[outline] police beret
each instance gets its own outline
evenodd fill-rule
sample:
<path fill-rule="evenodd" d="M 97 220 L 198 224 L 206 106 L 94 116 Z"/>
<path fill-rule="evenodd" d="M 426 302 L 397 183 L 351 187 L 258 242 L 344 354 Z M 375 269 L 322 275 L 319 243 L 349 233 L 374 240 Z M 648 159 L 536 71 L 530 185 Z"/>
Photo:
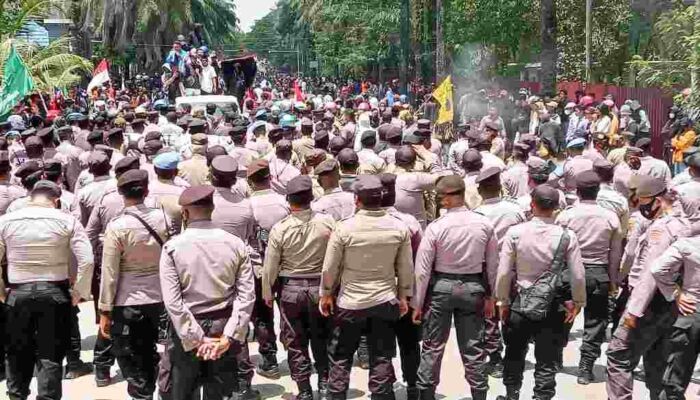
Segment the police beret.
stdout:
<path fill-rule="evenodd" d="M 130 156 L 126 156 L 117 162 L 114 169 L 116 175 L 120 175 L 129 170 L 134 169 L 138 169 L 140 166 L 140 161 L 138 157 Z"/>
<path fill-rule="evenodd" d="M 384 187 L 393 187 L 395 184 L 396 180 L 396 176 L 395 174 L 387 173 L 383 173 L 379 175 L 379 177 L 381 182 Z"/>
<path fill-rule="evenodd" d="M 110 158 L 111 158 L 114 151 L 114 149 L 106 145 L 102 144 L 96 144 L 93 150 L 101 152 L 105 154 Z"/>
<path fill-rule="evenodd" d="M 638 175 L 636 191 L 637 197 L 653 197 L 658 195 L 662 193 L 666 190 L 666 186 L 664 180 L 660 178 L 655 177 L 648 175 Z"/>
<path fill-rule="evenodd" d="M 43 148 L 43 142 L 38 137 L 34 136 L 27 138 L 24 144 L 26 149 L 27 148 Z"/>
<path fill-rule="evenodd" d="M 215 190 L 213 186 L 209 185 L 201 185 L 187 188 L 182 192 L 177 203 L 181 206 L 201 205 L 206 206 L 213 206 L 213 195 Z"/>
<path fill-rule="evenodd" d="M 599 186 L 601 182 L 600 178 L 598 174 L 592 170 L 587 170 L 576 174 L 575 179 L 577 189 L 595 187 Z"/>
<path fill-rule="evenodd" d="M 44 162 L 44 171 L 49 172 L 58 173 L 62 172 L 62 164 L 60 160 L 54 159 L 50 159 L 45 161 Z"/>
<path fill-rule="evenodd" d="M 172 151 L 157 155 L 153 160 L 153 164 L 156 168 L 164 170 L 173 170 L 177 169 L 178 164 L 180 161 L 180 155 L 176 152 Z"/>
<path fill-rule="evenodd" d="M 337 156 L 337 159 L 340 164 L 359 164 L 359 159 L 357 154 L 353 149 L 345 148 L 339 152 Z"/>
<path fill-rule="evenodd" d="M 99 130 L 94 130 L 89 133 L 87 137 L 87 141 L 91 143 L 98 142 L 102 142 L 103 140 L 103 131 Z"/>
<path fill-rule="evenodd" d="M 408 134 L 403 138 L 403 142 L 407 144 L 419 144 L 423 142 L 424 140 L 425 139 L 419 136 L 414 132 L 409 134 Z"/>
<path fill-rule="evenodd" d="M 182 117 L 177 120 L 176 123 L 177 126 L 183 128 L 187 128 L 187 127 L 189 123 L 189 119 L 185 118 L 187 117 Z"/>
<path fill-rule="evenodd" d="M 194 145 L 206 145 L 208 142 L 208 136 L 203 133 L 198 133 L 191 136 L 191 143 Z"/>
<path fill-rule="evenodd" d="M 96 150 L 91 152 L 88 158 L 88 165 L 92 167 L 109 167 L 110 163 L 110 158 L 105 152 Z"/>
<path fill-rule="evenodd" d="M 121 128 L 113 128 L 108 131 L 106 136 L 109 137 L 117 136 L 119 135 L 123 135 L 123 129 Z"/>
<path fill-rule="evenodd" d="M 21 137 L 24 138 L 30 137 L 36 135 L 37 131 L 33 128 L 28 128 L 30 129 L 23 130 L 20 134 Z"/>
<path fill-rule="evenodd" d="M 247 177 L 249 178 L 254 175 L 256 175 L 262 178 L 269 176 L 270 173 L 269 168 L 269 162 L 264 159 L 259 159 L 252 161 L 249 165 L 247 169 Z"/>
<path fill-rule="evenodd" d="M 482 156 L 478 150 L 474 149 L 469 149 L 463 153 L 462 160 L 462 164 L 472 165 L 482 161 Z"/>
<path fill-rule="evenodd" d="M 291 195 L 301 193 L 307 192 L 311 192 L 313 186 L 312 181 L 310 177 L 306 175 L 298 175 L 289 181 L 286 188 L 287 194 Z"/>
<path fill-rule="evenodd" d="M 338 168 L 338 164 L 337 164 L 336 160 L 331 159 L 327 159 L 323 161 L 314 169 L 314 174 L 318 176 L 320 176 L 326 173 L 332 172 Z"/>
<path fill-rule="evenodd" d="M 145 135 L 144 140 L 145 142 L 153 140 L 161 140 L 162 136 L 161 132 L 159 131 L 150 131 Z"/>
<path fill-rule="evenodd" d="M 494 122 L 487 122 L 485 125 L 485 129 L 494 131 L 498 132 L 500 129 L 500 125 Z"/>
<path fill-rule="evenodd" d="M 418 136 L 421 140 L 430 139 L 432 132 L 430 129 L 419 128 L 414 131 L 414 135 Z"/>
<path fill-rule="evenodd" d="M 53 133 L 53 127 L 45 127 L 47 128 L 43 128 L 37 132 L 37 136 L 41 138 L 51 136 Z"/>
<path fill-rule="evenodd" d="M 121 188 L 129 186 L 138 186 L 136 185 L 144 186 L 148 186 L 148 172 L 144 170 L 138 169 L 130 169 L 119 176 L 117 183 L 117 187 Z"/>
<path fill-rule="evenodd" d="M 146 120 L 142 118 L 135 118 L 131 123 L 132 126 L 136 126 L 143 125 L 145 124 Z"/>
<path fill-rule="evenodd" d="M 566 148 L 582 148 L 586 145 L 586 140 L 582 138 L 577 138 L 570 140 L 567 144 Z"/>
<path fill-rule="evenodd" d="M 19 178 L 23 179 L 30 175 L 39 171 L 42 169 L 38 162 L 34 161 L 27 161 L 17 168 L 14 175 Z"/>
<path fill-rule="evenodd" d="M 329 136 L 328 131 L 324 130 L 326 129 L 321 129 L 316 132 L 314 136 L 314 141 L 316 142 L 327 139 Z"/>
<path fill-rule="evenodd" d="M 236 160 L 232 157 L 227 155 L 219 155 L 212 159 L 211 166 L 212 172 L 216 175 L 223 176 L 227 176 L 232 177 L 237 175 L 238 169 L 238 164 Z"/>
<path fill-rule="evenodd" d="M 409 146 L 403 146 L 396 150 L 395 157 L 396 163 L 404 165 L 411 164 L 416 161 L 417 155 L 414 149 Z"/>
<path fill-rule="evenodd" d="M 643 154 L 643 150 L 637 147 L 629 146 L 628 146 L 626 150 L 626 154 L 637 155 L 641 155 Z"/>
<path fill-rule="evenodd" d="M 203 120 L 198 118 L 194 118 L 188 123 L 188 127 L 191 128 L 197 128 L 204 127 L 206 124 L 207 123 Z"/>
<path fill-rule="evenodd" d="M 364 144 L 374 142 L 376 142 L 376 133 L 371 130 L 367 130 L 362 133 L 360 141 Z"/>
<path fill-rule="evenodd" d="M 593 164 L 594 170 L 602 172 L 612 172 L 614 169 L 614 165 L 606 159 L 599 158 L 595 160 Z"/>
<path fill-rule="evenodd" d="M 635 147 L 644 150 L 648 149 L 651 144 L 651 139 L 647 138 L 641 138 L 635 143 Z"/>
<path fill-rule="evenodd" d="M 163 148 L 163 143 L 159 140 L 149 140 L 145 142 L 143 146 L 143 150 L 146 155 L 154 155 L 160 150 Z"/>
<path fill-rule="evenodd" d="M 330 140 L 329 144 L 329 148 L 332 152 L 336 154 L 346 147 L 347 143 L 344 138 L 343 138 L 339 136 L 335 136 Z"/>
<path fill-rule="evenodd" d="M 416 124 L 419 129 L 430 129 L 431 121 L 427 119 L 420 119 L 416 121 Z"/>
<path fill-rule="evenodd" d="M 282 139 L 277 142 L 275 146 L 276 151 L 291 151 L 293 146 L 291 141 L 284 139 Z"/>
<path fill-rule="evenodd" d="M 559 192 L 554 188 L 546 184 L 536 187 L 532 192 L 532 199 L 536 204 L 544 207 L 548 209 L 552 209 L 556 207 L 559 203 Z"/>
<path fill-rule="evenodd" d="M 232 127 L 230 131 L 228 133 L 229 136 L 236 136 L 234 137 L 244 136 L 247 132 L 247 127 L 239 125 L 237 125 Z"/>
<path fill-rule="evenodd" d="M 685 159 L 685 163 L 690 167 L 696 168 L 700 168 L 700 153 L 695 152 L 697 153 L 692 154 Z"/>
<path fill-rule="evenodd" d="M 460 177 L 456 175 L 449 175 L 441 177 L 437 180 L 436 187 L 436 191 L 440 194 L 445 195 L 454 194 L 465 191 L 465 185 L 464 180 Z"/>
<path fill-rule="evenodd" d="M 481 170 L 475 182 L 478 183 L 488 180 L 493 177 L 498 176 L 501 172 L 500 168 L 495 166 L 492 166 Z"/>
<path fill-rule="evenodd" d="M 317 165 L 326 159 L 326 153 L 324 150 L 316 148 L 306 154 L 304 158 L 304 162 L 309 166 L 313 167 Z"/>
<path fill-rule="evenodd" d="M 73 131 L 71 127 L 67 125 L 66 126 L 62 126 L 56 129 L 56 133 L 60 136 L 58 137 L 65 137 L 66 134 L 72 134 Z"/>
<path fill-rule="evenodd" d="M 60 198 L 62 193 L 61 189 L 56 183 L 46 180 L 40 180 L 34 184 L 32 191 L 32 195 L 36 193 L 42 193 L 47 195 L 53 198 Z"/>
<path fill-rule="evenodd" d="M 352 185 L 353 192 L 359 196 L 381 196 L 383 187 L 381 181 L 378 176 L 374 175 L 369 175 L 365 174 L 363 175 L 359 175 L 355 181 Z"/>
<path fill-rule="evenodd" d="M 392 125 L 390 125 L 385 135 L 386 140 L 395 139 L 393 138 L 401 137 L 402 135 L 402 129 L 396 126 Z"/>

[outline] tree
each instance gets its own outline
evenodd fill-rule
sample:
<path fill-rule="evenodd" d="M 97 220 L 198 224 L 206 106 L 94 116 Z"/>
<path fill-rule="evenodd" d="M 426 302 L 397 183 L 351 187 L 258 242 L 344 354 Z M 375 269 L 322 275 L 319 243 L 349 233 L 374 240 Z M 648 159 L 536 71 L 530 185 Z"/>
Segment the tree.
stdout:
<path fill-rule="evenodd" d="M 556 89 L 556 80 L 557 76 L 556 67 L 558 57 L 558 53 L 556 41 L 556 33 L 555 0 L 541 0 L 541 53 L 540 57 L 541 63 L 541 76 L 542 90 L 553 95 Z"/>

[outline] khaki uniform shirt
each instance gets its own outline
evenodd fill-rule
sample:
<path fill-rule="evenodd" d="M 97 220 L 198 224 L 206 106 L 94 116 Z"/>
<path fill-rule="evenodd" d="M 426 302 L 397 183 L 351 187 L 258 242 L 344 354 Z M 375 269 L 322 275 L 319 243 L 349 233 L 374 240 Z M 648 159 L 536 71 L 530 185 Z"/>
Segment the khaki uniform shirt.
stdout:
<path fill-rule="evenodd" d="M 162 301 L 159 276 L 159 265 L 161 253 L 161 246 L 139 220 L 132 216 L 123 213 L 110 221 L 107 226 L 104 237 L 102 263 L 102 270 L 99 303 L 99 310 L 104 311 L 111 311 L 114 306 L 128 306 L 158 303 Z M 123 210 L 140 216 L 160 237 L 163 241 L 167 240 L 167 222 L 162 210 L 149 208 L 142 204 L 136 206 L 128 207 Z"/>
<path fill-rule="evenodd" d="M 372 149 L 364 149 L 360 150 L 357 154 L 359 162 L 358 174 L 379 174 L 383 173 L 387 165 L 384 160 L 377 155 Z"/>
<path fill-rule="evenodd" d="M 178 175 L 188 182 L 191 186 L 195 186 L 207 184 L 209 180 L 209 167 L 207 166 L 206 157 L 200 154 L 193 154 L 191 159 L 183 161 L 178 164 Z"/>
<path fill-rule="evenodd" d="M 262 277 L 262 284 L 263 297 L 267 300 L 273 299 L 272 287 L 279 276 L 286 277 L 309 278 L 320 277 L 328 242 L 335 224 L 333 218 L 327 215 L 316 213 L 310 210 L 294 212 L 278 223 L 271 229 L 265 256 Z"/>
<path fill-rule="evenodd" d="M 584 265 L 598 265 L 607 267 L 609 277 L 611 282 L 618 282 L 618 274 L 622 256 L 622 234 L 619 219 L 615 213 L 601 206 L 597 205 L 596 201 L 582 200 L 576 205 L 561 212 L 556 219 L 556 223 L 575 232 L 578 239 L 582 258 Z"/>
<path fill-rule="evenodd" d="M 528 171 L 528 167 L 523 163 L 519 161 L 516 161 L 502 173 L 502 183 L 508 195 L 513 198 L 517 198 L 529 194 L 530 189 L 528 185 L 529 178 Z"/>
<path fill-rule="evenodd" d="M 685 292 L 693 295 L 696 299 L 700 299 L 700 236 L 696 232 L 693 237 L 683 238 L 676 241 L 657 258 L 651 266 L 651 272 L 655 280 L 659 291 L 665 296 L 668 301 L 673 301 L 679 275 L 682 275 L 682 282 L 681 289 Z"/>
<path fill-rule="evenodd" d="M 415 278 L 415 295 L 412 301 L 412 307 L 419 310 L 423 309 L 423 304 L 433 271 L 454 274 L 485 274 L 488 285 L 493 292 L 498 264 L 498 243 L 492 223 L 484 216 L 473 212 L 464 207 L 450 209 L 441 217 L 427 227 L 416 257 Z"/>
<path fill-rule="evenodd" d="M 162 209 L 167 216 L 170 224 L 169 232 L 180 233 L 182 224 L 181 207 L 178 202 L 181 194 L 186 188 L 174 184 L 174 181 L 158 179 L 156 180 L 149 180 L 149 194 L 145 202 L 148 207 Z"/>
<path fill-rule="evenodd" d="M 481 205 L 473 211 L 488 218 L 493 225 L 495 235 L 498 241 L 498 252 L 501 249 L 506 233 L 511 226 L 526 222 L 526 217 L 521 208 L 515 200 L 511 198 L 506 198 L 498 197 L 484 200 Z"/>
<path fill-rule="evenodd" d="M 317 200 L 311 203 L 311 207 L 314 212 L 327 214 L 333 217 L 336 222 L 350 217 L 355 214 L 355 197 L 352 193 L 344 191 L 339 187 L 328 192 Z"/>
<path fill-rule="evenodd" d="M 293 150 L 296 154 L 299 160 L 305 160 L 306 155 L 310 153 L 314 150 L 314 140 L 310 137 L 304 136 L 299 139 L 297 139 L 292 142 Z"/>
<path fill-rule="evenodd" d="M 496 299 L 503 304 L 510 304 L 512 282 L 515 278 L 519 290 L 530 287 L 543 272 L 551 269 L 553 259 L 563 233 L 563 228 L 555 224 L 552 218 L 546 218 L 535 217 L 531 221 L 514 226 L 509 229 L 503 242 L 496 281 Z M 569 230 L 569 245 L 564 251 L 564 259 L 570 275 L 570 281 L 573 301 L 582 307 L 586 304 L 586 297 L 585 271 L 577 238 L 575 233 Z"/>
<path fill-rule="evenodd" d="M 337 303 L 339 307 L 347 309 L 366 309 L 390 301 L 395 301 L 396 297 L 411 297 L 413 289 L 413 269 L 411 255 L 410 234 L 404 223 L 389 215 L 383 210 L 359 210 L 353 217 L 338 223 L 330 238 L 323 265 L 321 295 L 332 295 L 336 287 L 340 287 Z"/>
<path fill-rule="evenodd" d="M 426 208 L 424 200 L 424 193 L 434 190 L 437 177 L 433 175 L 423 172 L 409 172 L 397 171 L 395 187 L 396 195 L 395 208 L 399 211 L 413 216 L 418 220 L 422 227 L 427 226 L 427 219 Z"/>
<path fill-rule="evenodd" d="M 392 146 L 382 151 L 378 154 L 379 158 L 381 158 L 387 166 L 396 164 L 395 163 L 395 156 L 397 149 L 398 151 L 398 146 Z"/>
<path fill-rule="evenodd" d="M 564 189 L 568 192 L 576 192 L 576 177 L 579 173 L 593 169 L 593 161 L 581 155 L 578 155 L 566 161 L 563 167 L 563 175 L 561 179 Z"/>
<path fill-rule="evenodd" d="M 480 195 L 478 191 L 478 186 L 476 180 L 479 175 L 479 171 L 474 171 L 466 174 L 463 179 L 465 184 L 465 203 L 468 209 L 473 210 L 480 206 L 483 200 Z"/>
<path fill-rule="evenodd" d="M 197 315 L 219 311 L 232 308 L 232 313 L 224 329 L 224 335 L 241 342 L 245 341 L 255 298 L 254 279 L 248 253 L 245 244 L 237 237 L 217 227 L 209 221 L 192 221 L 183 233 L 175 237 L 163 246 L 160 261 L 160 279 L 163 301 L 174 328 L 181 340 L 185 351 L 193 350 L 204 337 L 204 331 L 196 320 Z"/>
<path fill-rule="evenodd" d="M 258 153 L 253 150 L 243 147 L 234 147 L 229 151 L 229 155 L 234 158 L 237 162 L 239 171 L 246 171 L 251 163 L 255 160 L 259 158 Z"/>
<path fill-rule="evenodd" d="M 14 185 L 9 184 L 9 182 L 0 182 L 0 215 L 4 215 L 7 211 L 10 204 L 16 200 L 27 196 L 26 190 L 21 187 Z"/>
<path fill-rule="evenodd" d="M 639 175 L 649 175 L 658 178 L 663 179 L 666 184 L 666 187 L 669 188 L 672 186 L 672 175 L 669 167 L 665 161 L 655 158 L 651 156 L 643 156 L 645 157 L 640 157 L 641 165 L 638 171 Z"/>
<path fill-rule="evenodd" d="M 14 284 L 48 281 L 61 281 L 70 279 L 72 256 L 77 259 L 77 277 L 73 288 L 85 299 L 90 298 L 92 277 L 94 266 L 92 248 L 83 227 L 76 218 L 57 209 L 31 204 L 15 212 L 0 217 L 0 259 L 7 256 L 9 283 Z M 4 291 L 4 283 L 0 279 L 0 290 Z"/>
<path fill-rule="evenodd" d="M 612 188 L 611 184 L 601 183 L 596 201 L 598 205 L 614 212 L 618 217 L 623 238 L 626 238 L 629 226 L 630 213 L 628 200 L 618 192 Z"/>
<path fill-rule="evenodd" d="M 211 218 L 213 223 L 220 227 L 224 230 L 238 237 L 246 243 L 254 236 L 255 221 L 252 208 L 249 200 L 237 193 L 232 191 L 228 188 L 217 187 L 214 196 L 214 202 L 215 208 Z"/>
<path fill-rule="evenodd" d="M 87 226 L 90 216 L 94 208 L 107 191 L 116 189 L 116 180 L 109 176 L 102 176 L 100 177 L 94 178 L 93 182 L 80 189 L 80 191 L 76 193 L 75 200 L 76 204 L 72 207 L 74 210 L 74 216 L 85 226 Z"/>
<path fill-rule="evenodd" d="M 301 174 L 299 170 L 290 163 L 275 157 L 272 157 L 269 163 L 271 182 L 271 188 L 281 195 L 287 195 L 286 189 L 288 182 L 295 177 Z"/>

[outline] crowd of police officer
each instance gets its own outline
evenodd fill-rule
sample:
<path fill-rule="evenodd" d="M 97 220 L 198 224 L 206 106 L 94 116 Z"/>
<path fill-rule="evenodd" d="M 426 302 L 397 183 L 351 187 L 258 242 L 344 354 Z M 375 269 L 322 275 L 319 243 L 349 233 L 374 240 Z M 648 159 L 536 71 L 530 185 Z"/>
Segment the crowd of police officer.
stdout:
<path fill-rule="evenodd" d="M 443 355 L 453 325 L 472 400 L 487 399 L 489 375 L 503 378 L 507 400 L 519 399 L 528 347 L 534 342 L 536 399 L 552 399 L 571 325 L 583 309 L 584 333 L 580 353 L 578 384 L 595 382 L 593 368 L 613 323 L 607 354 L 607 390 L 609 399 L 632 399 L 634 369 L 643 357 L 646 384 L 652 399 L 683 399 L 700 349 L 700 316 L 695 303 L 700 293 L 700 155 L 694 147 L 685 153 L 686 172 L 672 179 L 667 164 L 650 156 L 648 138 L 626 146 L 619 161 L 581 137 L 570 141 L 561 161 L 536 157 L 537 137 L 521 138 L 506 161 L 490 151 L 499 132 L 489 125 L 485 133 L 459 128 L 459 138 L 445 155 L 433 138 L 430 121 L 420 120 L 410 130 L 387 115 L 378 128 L 358 132 L 353 120 L 336 120 L 333 114 L 300 111 L 301 120 L 282 127 L 267 122 L 264 111 L 250 118 L 198 119 L 163 110 L 129 122 L 125 129 L 108 121 L 100 128 L 77 117 L 72 125 L 27 128 L 0 156 L 0 255 L 4 258 L 0 297 L 8 398 L 26 399 L 36 370 L 38 399 L 61 399 L 61 381 L 91 372 L 80 359 L 80 336 L 76 305 L 92 298 L 100 328 L 93 353 L 97 386 L 112 384 L 110 369 L 115 359 L 126 381 L 129 398 L 191 400 L 201 389 L 204 399 L 261 398 L 251 384 L 254 372 L 272 379 L 279 378 L 273 306 L 279 307 L 279 337 L 286 350 L 291 376 L 298 386 L 297 399 L 313 400 L 313 384 L 324 399 L 346 399 L 356 353 L 368 370 L 371 399 L 394 399 L 396 345 L 409 399 L 436 399 Z M 247 340 L 251 323 L 263 360 L 256 367 L 250 359 Z"/>

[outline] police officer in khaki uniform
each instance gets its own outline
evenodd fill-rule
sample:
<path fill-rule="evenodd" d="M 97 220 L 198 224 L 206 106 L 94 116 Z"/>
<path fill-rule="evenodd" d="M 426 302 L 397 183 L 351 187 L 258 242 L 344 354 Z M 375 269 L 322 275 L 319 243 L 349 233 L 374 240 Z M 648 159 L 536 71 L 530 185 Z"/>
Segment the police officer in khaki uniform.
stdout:
<path fill-rule="evenodd" d="M 91 213 L 108 188 L 113 188 L 117 182 L 110 175 L 111 166 L 110 162 L 110 158 L 105 152 L 99 151 L 93 151 L 88 158 L 88 170 L 94 177 L 92 182 L 81 188 L 76 194 L 75 200 L 76 202 L 74 216 L 80 220 L 83 226 L 87 226 Z"/>
<path fill-rule="evenodd" d="M 176 234 L 180 232 L 182 223 L 181 212 L 181 208 L 178 203 L 179 197 L 186 187 L 176 184 L 175 179 L 177 176 L 177 168 L 180 157 L 176 152 L 165 152 L 156 156 L 153 161 L 154 179 L 149 176 L 149 194 L 146 202 L 146 206 L 162 209 L 170 221 L 169 232 Z"/>
<path fill-rule="evenodd" d="M 416 257 L 416 282 L 415 295 L 412 301 L 414 323 L 420 323 L 424 310 L 427 314 L 424 323 L 424 336 L 420 368 L 418 374 L 418 384 L 422 399 L 435 399 L 435 390 L 439 383 L 439 373 L 446 341 L 449 335 L 450 322 L 454 314 L 459 348 L 464 365 L 466 378 L 471 388 L 471 397 L 476 400 L 486 400 L 488 381 L 485 371 L 486 353 L 480 344 L 484 335 L 484 317 L 493 318 L 494 303 L 490 295 L 495 282 L 498 261 L 497 240 L 491 222 L 485 217 L 467 209 L 464 202 L 464 181 L 459 176 L 447 176 L 439 179 L 436 186 L 441 205 L 447 212 L 427 227 Z M 429 304 L 423 304 L 426 297 L 430 298 Z"/>
<path fill-rule="evenodd" d="M 557 224 L 572 230 L 578 238 L 586 274 L 586 306 L 584 310 L 584 331 L 578 375 L 578 383 L 586 385 L 594 381 L 593 366 L 601 351 L 601 345 L 605 338 L 609 318 L 608 311 L 608 295 L 615 292 L 622 255 L 622 234 L 619 219 L 615 213 L 597 204 L 597 198 L 600 186 L 600 180 L 596 172 L 589 170 L 577 173 L 576 180 L 578 203 L 560 213 L 557 218 Z M 568 341 L 568 328 L 563 343 Z"/>
<path fill-rule="evenodd" d="M 81 298 L 89 298 L 93 267 L 93 258 L 91 246 L 80 222 L 72 216 L 59 210 L 60 188 L 52 182 L 38 181 L 31 193 L 31 200 L 28 206 L 17 211 L 0 217 L 0 258 L 7 256 L 8 291 L 0 280 L 0 300 L 7 305 L 7 340 L 4 344 L 7 352 L 8 394 L 10 399 L 26 399 L 30 393 L 29 388 L 35 367 L 37 365 L 38 398 L 60 399 L 62 395 L 62 361 L 69 346 L 69 339 L 72 304 L 76 305 Z M 72 256 L 77 259 L 77 276 L 73 284 L 69 283 Z"/>
<path fill-rule="evenodd" d="M 697 301 L 700 297 L 700 243 L 700 225 L 696 222 L 692 227 L 691 237 L 682 238 L 675 242 L 656 259 L 651 266 L 651 273 L 659 290 L 668 301 L 675 301 L 680 314 L 675 321 L 668 341 L 669 349 L 668 363 L 663 376 L 662 389 L 659 398 L 665 400 L 680 400 L 685 399 L 684 394 L 690 382 L 700 349 L 700 314 L 697 307 Z M 681 284 L 677 285 L 678 275 L 682 275 Z"/>
<path fill-rule="evenodd" d="M 349 192 L 345 192 L 339 187 L 340 175 L 339 167 L 336 160 L 331 159 L 324 161 L 315 168 L 314 172 L 324 192 L 322 197 L 312 202 L 311 207 L 315 212 L 329 214 L 337 221 L 351 217 L 355 212 L 355 204 L 354 195 Z"/>
<path fill-rule="evenodd" d="M 212 223 L 214 187 L 209 186 L 195 186 L 185 190 L 181 196 L 179 203 L 182 208 L 185 230 L 164 245 L 160 261 L 160 279 L 163 301 L 172 323 L 172 333 L 167 347 L 172 365 L 172 400 L 190 400 L 198 386 L 203 385 L 204 398 L 220 400 L 232 392 L 235 379 L 235 357 L 230 349 L 233 341 L 245 341 L 254 300 L 254 281 L 248 253 L 242 240 L 218 227 Z M 247 397 L 251 389 L 247 387 L 239 389 L 239 398 L 259 398 L 259 396 Z"/>
<path fill-rule="evenodd" d="M 498 396 L 499 400 L 519 400 L 526 355 L 530 340 L 534 338 L 536 359 L 534 398 L 540 400 L 550 400 L 555 396 L 557 347 L 564 330 L 564 325 L 572 322 L 586 302 L 585 272 L 576 234 L 555 224 L 553 214 L 560 200 L 558 191 L 548 185 L 541 185 L 533 190 L 531 205 L 533 220 L 512 227 L 507 232 L 502 245 L 496 282 L 496 298 L 501 320 L 504 324 L 503 335 L 506 346 L 503 379 L 507 392 L 506 397 Z M 536 320 L 523 313 L 528 304 L 523 304 L 520 294 L 512 300 L 510 296 L 514 279 L 518 294 L 531 287 L 543 273 L 550 271 L 554 264 L 565 264 L 568 270 L 560 273 L 569 276 L 573 302 L 565 304 L 565 312 L 561 311 L 561 305 L 556 301 L 551 301 L 543 319 Z"/>
<path fill-rule="evenodd" d="M 207 136 L 203 133 L 196 133 L 191 136 L 192 150 L 192 155 L 190 159 L 180 162 L 178 166 L 178 170 L 179 176 L 188 182 L 192 186 L 205 184 L 208 180 L 209 176 L 209 169 L 207 166 L 206 154 L 208 141 Z"/>
<path fill-rule="evenodd" d="M 357 171 L 359 167 L 359 159 L 356 153 L 351 148 L 344 148 L 337 154 L 336 158 L 339 164 L 340 170 L 340 188 L 344 191 L 353 193 L 352 186 L 357 178 Z"/>
<path fill-rule="evenodd" d="M 323 316 L 333 315 L 333 325 L 329 350 L 330 371 L 329 380 L 329 399 L 346 399 L 353 358 L 362 332 L 367 330 L 370 358 L 370 371 L 369 388 L 373 399 L 393 399 L 394 370 L 391 361 L 395 354 L 395 340 L 394 325 L 399 318 L 408 312 L 408 297 L 412 295 L 413 285 L 410 234 L 405 224 L 388 215 L 381 207 L 382 187 L 380 179 L 375 176 L 361 175 L 354 185 L 360 209 L 354 216 L 339 223 L 330 237 L 324 263 L 322 275 L 320 308 Z M 336 301 L 335 296 L 337 289 L 341 289 Z"/>
<path fill-rule="evenodd" d="M 501 173 L 499 167 L 490 167 L 480 172 L 475 182 L 478 186 L 478 191 L 482 200 L 480 206 L 473 210 L 479 214 L 486 216 L 493 224 L 495 234 L 498 239 L 498 252 L 500 252 L 505 235 L 509 228 L 526 221 L 524 213 L 514 199 L 501 197 L 502 190 L 501 181 Z M 497 378 L 501 378 L 503 369 L 502 358 L 502 338 L 498 318 L 495 314 L 494 317 L 485 320 L 486 334 L 484 347 L 489 356 L 489 363 L 487 367 L 487 372 Z"/>
<path fill-rule="evenodd" d="M 633 395 L 633 371 L 643 356 L 646 385 L 653 399 L 658 398 L 662 388 L 663 373 L 666 367 L 667 354 L 665 343 L 674 323 L 673 306 L 657 289 L 650 268 L 653 262 L 678 238 L 688 236 L 690 232 L 690 223 L 687 219 L 679 218 L 673 215 L 673 196 L 667 191 L 665 178 L 648 175 L 638 175 L 636 193 L 639 199 L 639 209 L 643 217 L 652 222 L 637 240 L 637 245 L 632 254 L 634 259 L 629 276 L 629 285 L 631 292 L 621 323 L 612 335 L 607 352 L 607 392 L 610 400 L 630 399 Z"/>
<path fill-rule="evenodd" d="M 118 179 L 118 192 L 123 198 L 124 207 L 121 214 L 110 221 L 104 235 L 101 285 L 99 302 L 100 316 L 100 334 L 113 340 L 113 351 L 123 375 L 128 382 L 127 392 L 132 399 L 151 399 L 155 388 L 158 355 L 156 349 L 160 319 L 163 309 L 159 277 L 159 264 L 162 244 L 167 238 L 167 222 L 162 210 L 145 207 L 144 200 L 148 194 L 148 171 L 133 169 L 122 174 Z"/>
<path fill-rule="evenodd" d="M 275 225 L 270 232 L 264 263 L 262 283 L 265 302 L 271 307 L 274 297 L 273 285 L 280 284 L 278 297 L 281 317 L 281 339 L 288 351 L 288 359 L 292 378 L 298 385 L 299 393 L 296 398 L 302 400 L 313 400 L 313 394 L 309 379 L 312 372 L 308 349 L 309 344 L 314 355 L 315 369 L 319 376 L 318 387 L 323 396 L 327 392 L 328 373 L 327 338 L 328 330 L 327 319 L 321 315 L 318 306 L 321 271 L 328 241 L 335 224 L 333 217 L 311 211 L 310 204 L 313 197 L 311 179 L 307 176 L 299 176 L 291 180 L 288 185 L 288 199 L 292 214 Z"/>

